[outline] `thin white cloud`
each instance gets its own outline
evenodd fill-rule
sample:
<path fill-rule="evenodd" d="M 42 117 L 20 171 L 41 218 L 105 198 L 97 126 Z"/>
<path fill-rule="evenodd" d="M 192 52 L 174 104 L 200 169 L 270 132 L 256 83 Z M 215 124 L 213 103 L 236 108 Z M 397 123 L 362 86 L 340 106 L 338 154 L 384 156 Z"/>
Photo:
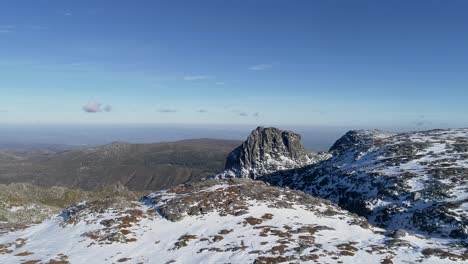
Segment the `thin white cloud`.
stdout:
<path fill-rule="evenodd" d="M 271 64 L 259 64 L 251 66 L 250 65 L 249 70 L 259 71 L 266 70 L 267 70 L 273 67 Z"/>
<path fill-rule="evenodd" d="M 219 85 L 224 85 L 226 83 L 224 82 L 217 82 L 214 84 Z"/>
<path fill-rule="evenodd" d="M 74 15 L 70 12 L 66 12 L 62 14 L 65 16 L 70 16 Z"/>
<path fill-rule="evenodd" d="M 178 112 L 177 110 L 173 109 L 159 109 L 158 112 L 161 113 L 174 113 Z"/>
<path fill-rule="evenodd" d="M 104 105 L 98 102 L 93 102 L 86 104 L 83 107 L 82 105 L 82 110 L 87 113 L 96 113 L 105 112 L 109 112 L 112 110 L 112 106 L 110 105 Z"/>
<path fill-rule="evenodd" d="M 184 76 L 183 79 L 187 81 L 193 81 L 200 80 L 204 80 L 213 78 L 212 76 L 206 75 L 191 75 L 187 76 Z"/>
<path fill-rule="evenodd" d="M 207 113 L 208 111 L 204 109 L 200 109 L 196 111 L 199 113 Z"/>

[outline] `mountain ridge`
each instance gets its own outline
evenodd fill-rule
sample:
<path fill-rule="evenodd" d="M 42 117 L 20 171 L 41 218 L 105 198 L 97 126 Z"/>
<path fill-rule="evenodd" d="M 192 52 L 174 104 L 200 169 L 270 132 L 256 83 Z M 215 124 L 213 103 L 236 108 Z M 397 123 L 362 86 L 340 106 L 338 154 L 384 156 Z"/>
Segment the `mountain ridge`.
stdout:
<path fill-rule="evenodd" d="M 229 261 L 235 263 L 369 263 L 399 263 L 406 261 L 433 263 L 454 263 L 468 259 L 462 249 L 440 240 L 427 241 L 417 236 L 409 234 L 387 235 L 384 230 L 369 225 L 365 219 L 349 212 L 324 199 L 312 197 L 298 191 L 271 186 L 260 181 L 234 178 L 230 179 L 215 179 L 181 185 L 145 196 L 140 202 L 129 202 L 116 197 L 81 203 L 66 209 L 58 216 L 41 224 L 11 233 L 0 235 L 0 262 L 8 263 L 20 260 L 34 262 L 88 263 L 92 262 L 107 263 L 125 262 L 134 263 L 173 263 L 202 262 L 215 263 Z"/>

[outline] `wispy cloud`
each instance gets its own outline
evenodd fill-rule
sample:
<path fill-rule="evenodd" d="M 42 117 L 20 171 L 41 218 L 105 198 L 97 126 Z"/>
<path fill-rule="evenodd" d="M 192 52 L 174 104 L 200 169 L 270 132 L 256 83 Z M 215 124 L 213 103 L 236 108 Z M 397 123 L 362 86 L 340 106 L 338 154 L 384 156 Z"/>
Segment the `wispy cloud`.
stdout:
<path fill-rule="evenodd" d="M 160 110 L 156 110 L 160 113 L 174 113 L 178 112 L 177 110 L 173 109 L 158 109 Z"/>
<path fill-rule="evenodd" d="M 255 117 L 259 117 L 260 115 L 260 113 L 258 112 L 253 112 L 241 111 L 233 110 L 235 111 L 231 111 L 233 112 L 237 115 L 243 117 L 250 117 L 248 116 Z"/>
<path fill-rule="evenodd" d="M 226 83 L 224 82 L 217 82 L 214 84 L 219 85 L 224 85 Z"/>
<path fill-rule="evenodd" d="M 64 12 L 63 15 L 66 16 L 71 16 L 74 15 L 70 12 Z"/>
<path fill-rule="evenodd" d="M 7 113 L 8 111 L 9 110 L 1 109 L 0 108 L 0 113 Z"/>
<path fill-rule="evenodd" d="M 109 112 L 112 110 L 112 106 L 110 105 L 104 105 L 98 102 L 92 102 L 82 106 L 82 110 L 87 113 L 96 113 L 105 112 Z"/>
<path fill-rule="evenodd" d="M 271 64 L 259 64 L 251 66 L 247 69 L 257 71 L 267 70 L 273 67 Z"/>
<path fill-rule="evenodd" d="M 206 75 L 187 75 L 189 76 L 184 76 L 183 79 L 187 81 L 192 81 L 201 80 L 212 79 L 213 77 L 214 76 Z"/>
<path fill-rule="evenodd" d="M 195 112 L 202 113 L 207 113 L 208 111 L 204 109 L 200 109 Z"/>

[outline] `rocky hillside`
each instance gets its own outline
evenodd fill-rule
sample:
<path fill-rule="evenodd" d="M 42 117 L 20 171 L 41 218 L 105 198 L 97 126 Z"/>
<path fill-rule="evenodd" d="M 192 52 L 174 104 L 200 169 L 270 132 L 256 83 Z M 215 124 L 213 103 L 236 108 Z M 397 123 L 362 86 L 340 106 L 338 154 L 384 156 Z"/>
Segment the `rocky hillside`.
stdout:
<path fill-rule="evenodd" d="M 451 263 L 467 261 L 466 248 L 460 248 L 446 240 L 436 239 L 429 241 L 414 235 L 387 235 L 383 230 L 370 226 L 366 220 L 342 209 L 326 200 L 311 197 L 297 191 L 272 187 L 264 183 L 247 179 L 211 180 L 189 185 L 182 185 L 146 196 L 139 202 L 129 202 L 116 198 L 78 204 L 63 211 L 60 216 L 30 228 L 0 235 L 0 263 L 226 263 L 376 263 L 400 263 L 404 262 Z"/>
<path fill-rule="evenodd" d="M 103 146 L 58 152 L 30 152 L 26 153 L 14 152 L 0 152 L 0 183 L 6 184 L 22 182 L 30 183 L 44 187 L 61 186 L 74 189 L 94 190 L 116 185 L 118 182 L 131 190 L 158 190 L 171 187 L 181 183 L 196 181 L 214 174 L 222 170 L 228 153 L 241 143 L 237 141 L 224 140 L 198 139 L 173 142 L 150 144 L 131 144 L 118 142 Z"/>
<path fill-rule="evenodd" d="M 0 222 L 5 222 L 4 226 L 31 224 L 41 222 L 54 216 L 61 212 L 64 208 L 84 200 L 94 200 L 109 197 L 114 197 L 118 196 L 127 200 L 132 201 L 141 197 L 142 192 L 133 191 L 129 191 L 124 187 L 120 185 L 112 186 L 103 189 L 92 191 L 85 191 L 78 189 L 70 189 L 63 187 L 52 187 L 46 188 L 24 183 L 15 183 L 7 185 L 0 184 Z"/>
<path fill-rule="evenodd" d="M 467 245 L 468 236 L 468 129 L 453 129 L 449 130 L 435 130 L 398 134 L 386 133 L 379 131 L 350 131 L 337 141 L 330 150 L 333 157 L 316 165 L 299 169 L 274 173 L 261 179 L 276 185 L 301 190 L 308 194 L 328 199 L 351 211 L 366 217 L 370 223 L 394 230 L 401 229 L 433 238 L 451 238 L 458 239 L 458 243 Z"/>
<path fill-rule="evenodd" d="M 235 177 L 251 178 L 253 179 L 276 171 L 296 168 L 315 163 L 324 159 L 328 158 L 328 155 L 312 153 L 306 151 L 302 144 L 300 135 L 289 131 L 283 131 L 276 128 L 271 128 L 258 127 L 251 133 L 245 142 L 229 154 L 226 161 L 225 170 L 217 176 L 218 178 Z"/>

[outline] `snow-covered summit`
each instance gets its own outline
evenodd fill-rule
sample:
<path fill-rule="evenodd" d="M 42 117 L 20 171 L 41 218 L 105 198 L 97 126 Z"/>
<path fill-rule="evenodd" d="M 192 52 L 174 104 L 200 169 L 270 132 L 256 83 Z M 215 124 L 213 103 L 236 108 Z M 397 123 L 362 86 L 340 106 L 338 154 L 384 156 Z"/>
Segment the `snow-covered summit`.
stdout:
<path fill-rule="evenodd" d="M 83 202 L 65 210 L 57 217 L 26 229 L 0 235 L 0 263 L 227 263 L 404 263 L 402 261 L 432 263 L 454 263 L 466 260 L 463 249 L 444 240 L 426 240 L 403 232 L 386 234 L 384 230 L 370 226 L 365 219 L 352 214 L 325 200 L 308 196 L 301 192 L 269 186 L 264 183 L 247 179 L 211 180 L 189 185 L 182 185 L 146 196 L 139 202 L 128 202 L 114 197 L 93 202 Z"/>
<path fill-rule="evenodd" d="M 351 211 L 366 217 L 371 223 L 390 229 L 403 229 L 429 237 L 453 238 L 458 239 L 461 244 L 468 242 L 468 129 L 448 129 L 392 134 L 373 131 L 351 131 L 337 141 L 331 150 L 333 157 L 314 166 L 284 173 L 282 173 L 262 179 L 276 185 L 302 190 L 309 194 L 328 199 Z"/>

